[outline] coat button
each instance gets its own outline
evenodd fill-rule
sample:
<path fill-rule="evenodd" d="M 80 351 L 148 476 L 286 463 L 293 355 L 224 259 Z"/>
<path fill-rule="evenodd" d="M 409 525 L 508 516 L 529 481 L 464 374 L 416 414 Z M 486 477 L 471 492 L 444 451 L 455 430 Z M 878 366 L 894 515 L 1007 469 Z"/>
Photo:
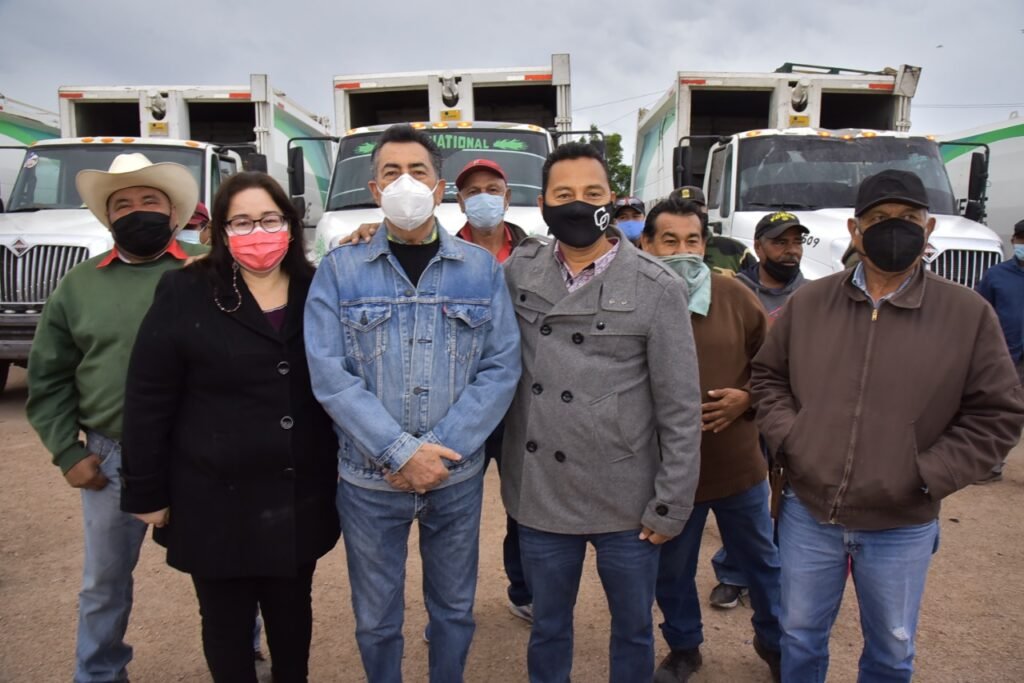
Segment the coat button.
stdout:
<path fill-rule="evenodd" d="M 527 451 L 531 453 L 536 452 L 537 448 L 538 448 L 537 444 L 533 441 L 528 441 L 525 446 Z"/>
<path fill-rule="evenodd" d="M 605 329 L 605 323 L 602 321 L 597 321 L 596 326 L 597 329 L 601 330 Z"/>
<path fill-rule="evenodd" d="M 294 421 L 292 417 L 288 416 L 283 416 L 280 421 L 280 425 L 282 429 L 289 430 L 293 427 Z"/>
<path fill-rule="evenodd" d="M 556 451 L 554 454 L 554 459 L 555 457 L 556 461 L 560 463 L 565 461 L 566 457 L 566 455 L 561 451 Z"/>
<path fill-rule="evenodd" d="M 584 340 L 584 336 L 578 332 L 572 335 L 572 341 L 576 344 L 582 344 Z"/>
<path fill-rule="evenodd" d="M 410 289 L 408 289 L 404 291 L 404 296 L 408 297 L 412 297 L 414 295 L 414 291 Z"/>
<path fill-rule="evenodd" d="M 563 391 L 561 395 L 562 401 L 568 403 L 572 402 L 573 398 L 573 394 L 569 391 Z"/>
<path fill-rule="evenodd" d="M 417 386 L 412 391 L 413 394 L 418 395 L 425 393 L 429 390 L 423 387 Z"/>
<path fill-rule="evenodd" d="M 531 388 L 533 393 L 533 394 L 538 395 L 542 393 L 543 389 L 542 385 L 538 383 L 534 383 Z"/>
<path fill-rule="evenodd" d="M 277 371 L 282 375 L 287 375 L 290 371 L 290 364 L 286 361 L 280 361 L 277 366 Z"/>
<path fill-rule="evenodd" d="M 545 336 L 550 334 L 552 330 L 551 329 L 550 325 L 546 324 L 543 324 L 540 329 L 540 333 Z"/>
<path fill-rule="evenodd" d="M 524 294 L 520 294 L 519 299 L 521 302 L 525 302 L 527 298 L 528 297 Z"/>
<path fill-rule="evenodd" d="M 288 467 L 282 470 L 282 477 L 286 479 L 295 479 L 295 472 L 294 468 Z"/>
<path fill-rule="evenodd" d="M 668 512 L 668 507 L 662 504 L 658 504 L 655 509 L 656 514 L 660 516 L 666 516 Z"/>

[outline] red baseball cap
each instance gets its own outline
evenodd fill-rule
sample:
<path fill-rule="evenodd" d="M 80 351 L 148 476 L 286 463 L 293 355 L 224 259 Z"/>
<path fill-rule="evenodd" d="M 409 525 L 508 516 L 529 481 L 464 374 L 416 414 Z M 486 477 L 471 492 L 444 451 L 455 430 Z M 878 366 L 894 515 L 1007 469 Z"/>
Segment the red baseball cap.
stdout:
<path fill-rule="evenodd" d="M 459 173 L 455 181 L 456 188 L 460 189 L 465 179 L 472 173 L 478 170 L 487 170 L 499 175 L 507 184 L 508 180 L 503 169 L 498 163 L 488 159 L 476 159 L 469 162 Z"/>
<path fill-rule="evenodd" d="M 203 202 L 199 202 L 196 206 L 195 210 L 187 225 L 190 227 L 197 227 L 205 223 L 209 222 L 210 218 L 207 208 Z"/>

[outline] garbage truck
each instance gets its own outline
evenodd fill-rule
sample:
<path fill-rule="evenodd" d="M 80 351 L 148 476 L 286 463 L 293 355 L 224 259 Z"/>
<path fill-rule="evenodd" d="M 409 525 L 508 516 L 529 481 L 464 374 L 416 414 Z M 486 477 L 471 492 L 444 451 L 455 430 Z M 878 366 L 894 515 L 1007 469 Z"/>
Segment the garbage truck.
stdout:
<path fill-rule="evenodd" d="M 773 73 L 680 72 L 671 89 L 649 110 L 640 111 L 632 183 L 633 193 L 649 204 L 667 196 L 675 186 L 694 184 L 703 187 L 708 203 L 709 224 L 713 230 L 752 247 L 755 224 L 768 212 L 784 209 L 796 214 L 808 229 L 801 271 L 811 279 L 842 270 L 849 239 L 847 220 L 851 217 L 859 184 L 866 176 L 893 167 L 917 173 L 925 183 L 937 225 L 924 254 L 926 268 L 972 288 L 987 268 L 1001 260 L 999 237 L 977 220 L 980 195 L 965 204 L 965 217 L 954 198 L 938 142 L 932 137 L 910 135 L 910 106 L 922 70 L 907 65 L 875 72 L 788 63 Z M 976 179 L 986 172 L 979 154 L 972 154 Z"/>
<path fill-rule="evenodd" d="M 53 112 L 9 98 L 0 92 L 0 207 L 7 200 L 24 156 L 24 146 L 40 140 L 56 138 L 60 135 L 57 113 Z"/>
<path fill-rule="evenodd" d="M 340 139 L 324 215 L 318 225 L 311 255 L 316 262 L 361 223 L 377 223 L 383 218 L 366 185 L 372 177 L 371 155 L 383 130 L 396 123 L 409 123 L 430 135 L 442 151 L 446 191 L 437 215 L 443 227 L 455 233 L 466 222 L 457 205 L 454 179 L 464 165 L 475 158 L 488 158 L 500 163 L 507 173 L 512 194 L 507 220 L 534 234 L 546 232 L 536 201 L 540 192 L 542 164 L 559 137 L 572 134 L 570 61 L 568 54 L 553 54 L 549 66 L 494 69 L 446 70 L 336 76 L 333 81 L 336 129 Z M 292 195 L 302 191 L 301 178 L 291 185 Z M 293 168 L 300 168 L 303 151 L 297 151 Z"/>

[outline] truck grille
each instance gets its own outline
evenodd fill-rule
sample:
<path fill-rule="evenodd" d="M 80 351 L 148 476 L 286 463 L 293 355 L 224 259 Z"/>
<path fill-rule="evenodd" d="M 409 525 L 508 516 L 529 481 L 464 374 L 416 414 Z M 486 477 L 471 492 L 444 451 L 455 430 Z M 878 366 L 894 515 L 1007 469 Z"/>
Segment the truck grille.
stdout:
<path fill-rule="evenodd" d="M 1001 254 L 996 252 L 965 250 L 948 250 L 939 254 L 927 267 L 936 274 L 973 289 L 987 269 L 997 264 L 1001 259 Z"/>
<path fill-rule="evenodd" d="M 0 304 L 35 304 L 40 305 L 46 301 L 61 279 L 72 267 L 88 258 L 88 248 L 62 245 L 37 245 L 31 247 L 19 257 L 9 248 L 0 248 Z"/>

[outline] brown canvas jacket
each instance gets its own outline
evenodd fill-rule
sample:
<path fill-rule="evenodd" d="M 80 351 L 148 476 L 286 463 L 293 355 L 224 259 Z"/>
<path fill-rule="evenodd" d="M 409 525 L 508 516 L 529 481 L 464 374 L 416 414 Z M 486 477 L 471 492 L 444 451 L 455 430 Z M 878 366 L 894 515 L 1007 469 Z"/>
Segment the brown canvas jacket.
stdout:
<path fill-rule="evenodd" d="M 785 468 L 793 491 L 818 520 L 869 531 L 925 523 L 937 517 L 941 498 L 986 476 L 1018 441 L 1024 416 L 1022 390 L 992 309 L 973 291 L 920 269 L 906 288 L 875 310 L 865 294 L 851 282 L 852 269 L 809 283 L 793 295 L 752 364 L 752 394 L 760 430 Z"/>

